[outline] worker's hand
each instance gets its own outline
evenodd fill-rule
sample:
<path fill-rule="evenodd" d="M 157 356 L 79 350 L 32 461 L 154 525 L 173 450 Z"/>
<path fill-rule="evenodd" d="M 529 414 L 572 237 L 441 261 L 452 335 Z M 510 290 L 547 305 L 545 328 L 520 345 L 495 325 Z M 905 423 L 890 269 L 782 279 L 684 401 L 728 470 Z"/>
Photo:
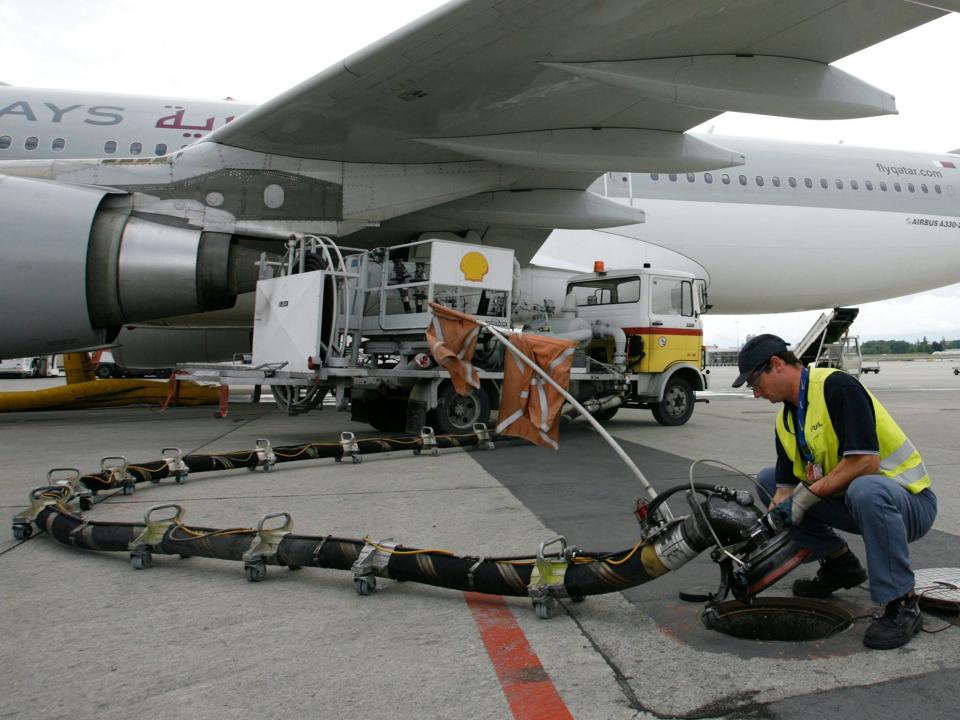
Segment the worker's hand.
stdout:
<path fill-rule="evenodd" d="M 822 499 L 817 495 L 805 484 L 800 482 L 795 489 L 792 495 L 774 508 L 772 512 L 776 513 L 783 521 L 785 526 L 795 526 L 800 524 L 807 511 L 814 505 Z"/>

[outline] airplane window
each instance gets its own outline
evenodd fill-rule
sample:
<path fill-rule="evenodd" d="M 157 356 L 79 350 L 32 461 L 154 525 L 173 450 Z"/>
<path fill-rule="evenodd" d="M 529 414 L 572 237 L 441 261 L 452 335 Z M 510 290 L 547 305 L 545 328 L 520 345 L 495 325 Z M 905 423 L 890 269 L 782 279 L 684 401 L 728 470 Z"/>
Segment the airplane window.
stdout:
<path fill-rule="evenodd" d="M 864 182 L 866 190 L 871 191 L 874 189 L 871 181 L 868 180 Z"/>
<path fill-rule="evenodd" d="M 908 183 L 907 186 L 908 191 L 912 193 L 915 192 L 915 187 L 913 183 Z"/>
<path fill-rule="evenodd" d="M 772 181 L 772 182 L 775 187 L 779 187 L 781 186 L 781 182 L 779 177 L 777 176 L 773 176 Z"/>
<path fill-rule="evenodd" d="M 791 176 L 788 180 L 789 184 L 791 188 L 796 188 L 797 186 L 797 180 L 795 177 Z"/>
<path fill-rule="evenodd" d="M 835 184 L 837 189 L 842 190 L 843 188 L 843 181 L 839 179 L 838 178 L 835 182 Z"/>
<path fill-rule="evenodd" d="M 812 188 L 813 186 L 812 179 L 808 177 L 804 179 L 804 183 L 806 188 Z"/>
<path fill-rule="evenodd" d="M 104 147 L 104 154 L 112 154 L 116 152 L 117 146 L 117 142 L 112 140 L 105 142 Z"/>
<path fill-rule="evenodd" d="M 3 135 L 5 136 L 0 136 L 0 149 L 7 149 L 11 146 L 12 140 L 11 136 L 7 135 Z"/>
<path fill-rule="evenodd" d="M 165 155 L 167 151 L 167 145 L 164 143 L 160 143 L 155 146 L 155 155 L 160 156 Z"/>
<path fill-rule="evenodd" d="M 65 146 L 65 138 L 54 138 L 51 144 L 51 149 L 54 151 L 62 151 Z"/>
<path fill-rule="evenodd" d="M 850 184 L 851 189 L 855 190 L 859 190 L 859 185 L 857 180 L 852 180 L 851 179 Z"/>
<path fill-rule="evenodd" d="M 133 142 L 130 146 L 129 151 L 131 155 L 139 155 L 142 150 L 142 143 L 138 142 Z"/>
<path fill-rule="evenodd" d="M 828 182 L 825 178 L 821 178 L 820 181 L 820 185 L 822 189 L 827 189 L 828 187 Z"/>
<path fill-rule="evenodd" d="M 888 188 L 886 182 L 882 181 L 879 184 L 881 191 L 886 192 Z"/>
<path fill-rule="evenodd" d="M 928 188 L 926 184 L 921 184 L 921 190 L 924 194 L 928 193 Z"/>
<path fill-rule="evenodd" d="M 942 194 L 941 187 L 939 184 L 935 184 L 934 187 L 936 194 Z"/>
<path fill-rule="evenodd" d="M 704 174 L 704 181 L 708 184 L 712 184 L 713 180 L 713 177 L 711 173 L 707 172 L 705 173 Z"/>
<path fill-rule="evenodd" d="M 659 173 L 650 173 L 650 179 L 654 181 L 658 181 L 659 179 Z"/>
<path fill-rule="evenodd" d="M 672 173 L 668 175 L 669 181 L 673 182 L 677 181 L 677 174 Z"/>
<path fill-rule="evenodd" d="M 37 137 L 33 136 L 26 138 L 24 146 L 26 150 L 35 150 L 38 146 L 39 142 Z"/>
<path fill-rule="evenodd" d="M 755 176 L 755 181 L 758 187 L 763 187 L 764 185 L 764 178 L 761 176 Z"/>
<path fill-rule="evenodd" d="M 747 185 L 747 177 L 741 173 L 738 177 L 738 178 L 740 185 L 745 186 Z"/>
<path fill-rule="evenodd" d="M 953 195 L 954 193 L 954 188 L 951 184 L 946 186 L 947 194 Z"/>
<path fill-rule="evenodd" d="M 730 184 L 730 176 L 727 174 L 722 174 L 721 179 L 723 184 L 727 185 Z"/>
<path fill-rule="evenodd" d="M 695 174 L 693 173 L 687 173 L 686 175 L 687 181 L 691 183 L 695 182 Z"/>
<path fill-rule="evenodd" d="M 897 192 L 901 192 L 901 186 L 899 182 L 895 182 L 893 185 L 895 191 Z"/>

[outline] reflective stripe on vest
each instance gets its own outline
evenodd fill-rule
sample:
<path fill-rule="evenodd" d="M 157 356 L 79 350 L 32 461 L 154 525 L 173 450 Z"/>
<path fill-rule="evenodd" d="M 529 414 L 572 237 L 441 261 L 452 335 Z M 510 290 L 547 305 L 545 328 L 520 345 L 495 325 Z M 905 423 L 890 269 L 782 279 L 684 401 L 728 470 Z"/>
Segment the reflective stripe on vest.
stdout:
<path fill-rule="evenodd" d="M 901 485 L 913 493 L 918 493 L 930 486 L 931 481 L 919 453 L 876 397 L 864 387 L 873 404 L 876 418 L 876 430 L 880 447 L 880 473 Z M 824 394 L 825 380 L 837 369 L 811 368 L 809 372 L 808 403 L 804 428 L 807 444 L 814 457 L 814 461 L 821 464 L 824 474 L 829 473 L 841 460 L 838 438 L 827 409 Z M 806 464 L 799 450 L 794 429 L 787 426 L 787 422 L 793 423 L 794 417 L 783 407 L 778 415 L 776 429 L 777 435 L 787 455 L 793 459 L 793 473 L 800 481 L 806 482 Z"/>

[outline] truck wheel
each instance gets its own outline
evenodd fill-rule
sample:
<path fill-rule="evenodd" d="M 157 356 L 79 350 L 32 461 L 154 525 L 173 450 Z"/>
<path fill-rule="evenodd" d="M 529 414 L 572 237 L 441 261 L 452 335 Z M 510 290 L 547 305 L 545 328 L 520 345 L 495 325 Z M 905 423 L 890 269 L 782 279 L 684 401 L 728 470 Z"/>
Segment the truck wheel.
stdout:
<path fill-rule="evenodd" d="M 113 371 L 112 367 L 108 364 L 103 363 L 98 365 L 95 371 L 96 377 L 102 379 L 107 379 L 113 377 Z"/>
<path fill-rule="evenodd" d="M 674 377 L 668 381 L 663 394 L 663 400 L 652 407 L 652 412 L 657 422 L 666 426 L 677 426 L 687 423 L 693 412 L 695 399 L 693 391 L 689 383 L 682 378 Z"/>
<path fill-rule="evenodd" d="M 445 383 L 438 394 L 438 404 L 433 414 L 435 419 L 434 430 L 440 434 L 454 434 L 468 432 L 472 432 L 475 424 L 488 422 L 491 408 L 489 396 L 483 388 L 471 390 L 470 395 L 462 396 L 458 395 L 451 384 Z"/>

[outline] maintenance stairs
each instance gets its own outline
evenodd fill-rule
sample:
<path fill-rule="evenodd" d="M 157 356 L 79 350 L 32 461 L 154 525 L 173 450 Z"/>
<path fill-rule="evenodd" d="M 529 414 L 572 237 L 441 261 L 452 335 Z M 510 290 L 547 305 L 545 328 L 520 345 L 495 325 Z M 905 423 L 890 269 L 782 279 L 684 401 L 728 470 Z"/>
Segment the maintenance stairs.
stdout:
<path fill-rule="evenodd" d="M 813 325 L 800 342 L 792 349 L 795 355 L 807 366 L 816 366 L 825 346 L 833 345 L 841 342 L 859 313 L 859 308 L 836 308 L 823 313 Z"/>

